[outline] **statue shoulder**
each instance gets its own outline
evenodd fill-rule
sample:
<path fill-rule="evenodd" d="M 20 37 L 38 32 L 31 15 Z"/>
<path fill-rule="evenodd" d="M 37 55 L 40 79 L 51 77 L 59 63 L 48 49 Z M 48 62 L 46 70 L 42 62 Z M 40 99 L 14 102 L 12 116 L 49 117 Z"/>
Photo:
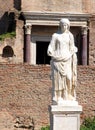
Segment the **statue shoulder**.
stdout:
<path fill-rule="evenodd" d="M 55 39 L 60 35 L 58 33 L 54 33 L 52 36 L 52 38 L 56 38 Z"/>
<path fill-rule="evenodd" d="M 69 31 L 69 36 L 72 41 L 74 38 L 73 34 L 70 32 Z"/>
<path fill-rule="evenodd" d="M 72 37 L 74 37 L 72 33 L 70 32 L 69 31 L 69 36 Z"/>

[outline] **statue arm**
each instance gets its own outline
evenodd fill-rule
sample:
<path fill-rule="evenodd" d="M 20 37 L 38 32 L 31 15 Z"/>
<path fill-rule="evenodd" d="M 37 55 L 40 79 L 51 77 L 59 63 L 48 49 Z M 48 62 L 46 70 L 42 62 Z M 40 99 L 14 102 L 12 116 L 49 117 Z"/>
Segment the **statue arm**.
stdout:
<path fill-rule="evenodd" d="M 47 54 L 52 57 L 53 57 L 55 49 L 55 46 L 57 34 L 55 32 L 52 36 L 51 42 L 50 43 L 48 47 Z"/>

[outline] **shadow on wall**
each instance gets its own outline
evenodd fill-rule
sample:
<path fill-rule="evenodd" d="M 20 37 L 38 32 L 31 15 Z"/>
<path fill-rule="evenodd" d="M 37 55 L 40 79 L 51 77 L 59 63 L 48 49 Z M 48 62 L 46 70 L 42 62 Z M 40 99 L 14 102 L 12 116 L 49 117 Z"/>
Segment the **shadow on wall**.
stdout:
<path fill-rule="evenodd" d="M 8 11 L 4 13 L 0 18 L 0 34 L 3 34 L 9 32 L 15 31 L 16 23 L 15 19 L 15 15 L 14 12 L 12 12 L 8 13 Z"/>
<path fill-rule="evenodd" d="M 21 10 L 21 0 L 14 0 L 14 8 L 19 11 Z"/>
<path fill-rule="evenodd" d="M 9 24 L 8 19 L 8 12 L 6 12 L 1 16 L 0 21 L 0 34 L 6 33 L 8 29 L 8 22 Z"/>
<path fill-rule="evenodd" d="M 16 22 L 15 19 L 15 10 L 14 12 L 10 12 L 6 11 L 5 13 L 1 15 L 1 12 L 0 15 L 0 34 L 3 34 L 9 32 L 15 31 Z M 14 0 L 13 3 L 14 1 L 13 6 L 15 7 L 12 7 L 18 11 L 22 10 L 21 9 L 21 0 Z"/>

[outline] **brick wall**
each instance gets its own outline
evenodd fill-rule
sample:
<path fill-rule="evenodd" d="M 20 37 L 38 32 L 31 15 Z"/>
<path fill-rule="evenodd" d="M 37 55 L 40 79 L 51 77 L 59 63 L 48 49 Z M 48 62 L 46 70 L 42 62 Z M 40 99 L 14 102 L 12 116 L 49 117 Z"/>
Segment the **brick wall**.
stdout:
<path fill-rule="evenodd" d="M 35 130 L 40 130 L 41 127 L 46 125 L 49 124 L 49 106 L 51 103 L 51 89 L 50 70 L 50 66 L 33 66 L 25 64 L 0 64 L 0 129 L 5 130 L 6 127 L 6 130 L 17 130 L 17 125 L 19 128 L 21 124 L 25 129 L 26 125 L 28 129 L 29 125 L 30 127 L 30 123 L 35 126 Z M 78 69 L 78 87 L 76 88 L 77 94 L 77 99 L 79 103 L 83 106 L 83 113 L 81 114 L 81 118 L 83 118 L 86 116 L 90 116 L 95 115 L 95 66 L 88 66 L 82 67 L 84 66 L 79 66 Z M 19 122 L 18 124 L 16 123 Z"/>
<path fill-rule="evenodd" d="M 95 116 L 95 102 L 94 104 L 95 100 L 95 66 L 88 66 L 82 67 L 84 66 L 79 66 L 78 69 L 78 85 L 76 90 L 77 92 L 77 97 L 79 102 L 83 107 L 83 111 L 82 115 L 83 117 L 88 116 L 93 116 L 91 115 Z"/>

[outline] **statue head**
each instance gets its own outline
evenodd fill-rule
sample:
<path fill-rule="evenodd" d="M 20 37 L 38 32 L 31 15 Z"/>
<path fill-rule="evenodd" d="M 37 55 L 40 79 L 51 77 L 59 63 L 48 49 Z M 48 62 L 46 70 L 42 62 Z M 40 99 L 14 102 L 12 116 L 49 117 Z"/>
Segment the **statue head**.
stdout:
<path fill-rule="evenodd" d="M 68 24 L 66 25 L 70 26 L 70 22 L 69 19 L 65 18 L 63 18 L 60 20 L 60 24 Z"/>
<path fill-rule="evenodd" d="M 70 27 L 70 21 L 66 18 L 62 18 L 60 21 L 60 25 L 61 31 L 64 31 L 64 27 L 63 29 L 64 25 L 67 26 L 68 31 Z"/>

